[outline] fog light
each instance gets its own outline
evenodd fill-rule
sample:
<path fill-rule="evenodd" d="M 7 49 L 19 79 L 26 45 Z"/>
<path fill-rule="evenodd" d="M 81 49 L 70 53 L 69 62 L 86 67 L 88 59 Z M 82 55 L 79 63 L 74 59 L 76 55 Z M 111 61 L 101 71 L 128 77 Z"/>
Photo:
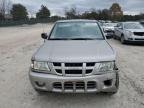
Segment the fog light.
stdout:
<path fill-rule="evenodd" d="M 38 87 L 44 87 L 45 85 L 45 83 L 41 83 L 37 81 L 35 82 Z"/>
<path fill-rule="evenodd" d="M 128 38 L 128 40 L 133 40 L 133 38 Z"/>

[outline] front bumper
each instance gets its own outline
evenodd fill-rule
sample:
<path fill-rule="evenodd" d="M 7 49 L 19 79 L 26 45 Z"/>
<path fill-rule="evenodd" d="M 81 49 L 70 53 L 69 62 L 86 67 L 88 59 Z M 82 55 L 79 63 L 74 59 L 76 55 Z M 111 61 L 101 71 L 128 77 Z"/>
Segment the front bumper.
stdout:
<path fill-rule="evenodd" d="M 50 74 L 38 73 L 31 71 L 29 73 L 29 77 L 32 84 L 35 89 L 45 91 L 57 92 L 68 93 L 82 93 L 99 92 L 113 92 L 117 91 L 117 89 L 115 85 L 116 79 L 116 72 L 106 73 L 108 74 L 94 75 L 82 77 L 72 77 L 62 76 L 54 75 Z M 54 85 L 57 84 L 57 86 Z M 93 81 L 93 85 L 92 83 Z"/>
<path fill-rule="evenodd" d="M 130 38 L 128 37 L 126 41 L 136 43 L 144 43 L 144 36 L 133 36 Z"/>
<path fill-rule="evenodd" d="M 114 31 L 105 31 L 107 37 L 113 37 L 114 33 Z"/>

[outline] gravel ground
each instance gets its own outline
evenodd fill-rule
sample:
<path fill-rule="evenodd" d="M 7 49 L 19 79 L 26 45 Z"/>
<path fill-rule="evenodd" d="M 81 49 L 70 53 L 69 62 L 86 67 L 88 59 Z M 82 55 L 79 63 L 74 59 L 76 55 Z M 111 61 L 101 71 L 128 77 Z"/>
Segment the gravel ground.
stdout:
<path fill-rule="evenodd" d="M 48 93 L 40 95 L 35 92 L 30 84 L 28 76 L 28 72 L 30 64 L 30 60 L 32 55 L 39 47 L 43 42 L 43 41 L 40 37 L 41 32 L 43 32 L 42 26 L 43 25 L 39 24 L 28 26 L 26 25 L 18 27 L 14 27 L 0 28 L 0 108 L 68 108 L 66 107 L 73 108 L 89 108 L 87 107 L 96 108 L 144 108 L 144 46 L 138 45 L 122 45 L 119 41 L 111 39 L 109 42 L 117 52 L 118 58 L 118 65 L 120 69 L 120 88 L 117 94 L 113 96 L 109 96 L 101 94 L 68 94 Z M 49 25 L 44 25 L 45 31 L 49 31 L 53 24 L 47 24 Z"/>

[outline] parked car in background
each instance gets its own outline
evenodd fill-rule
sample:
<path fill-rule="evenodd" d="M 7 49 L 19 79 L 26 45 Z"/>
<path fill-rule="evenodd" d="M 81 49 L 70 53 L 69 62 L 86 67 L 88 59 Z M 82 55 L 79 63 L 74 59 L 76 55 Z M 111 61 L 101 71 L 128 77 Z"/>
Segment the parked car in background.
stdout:
<path fill-rule="evenodd" d="M 119 85 L 119 78 L 118 69 L 116 65 L 116 54 L 114 50 L 107 41 L 97 21 L 91 20 L 65 20 L 63 21 L 58 21 L 54 26 L 49 35 L 45 34 L 46 33 L 42 34 L 42 38 L 45 39 L 45 42 L 36 53 L 32 56 L 32 62 L 29 74 L 30 80 L 35 90 L 39 92 L 40 91 L 62 92 L 65 93 L 83 93 L 100 92 L 104 92 L 110 94 L 114 94 L 118 91 Z"/>
<path fill-rule="evenodd" d="M 116 39 L 120 39 L 121 43 L 123 44 L 127 42 L 142 42 L 143 44 L 144 40 L 144 27 L 138 22 L 123 22 L 119 23 L 117 27 L 115 29 L 115 33 L 114 38 Z"/>
<path fill-rule="evenodd" d="M 114 29 L 117 25 L 117 23 L 104 23 L 102 27 L 106 36 L 108 37 L 106 38 L 112 38 L 114 34 Z"/>

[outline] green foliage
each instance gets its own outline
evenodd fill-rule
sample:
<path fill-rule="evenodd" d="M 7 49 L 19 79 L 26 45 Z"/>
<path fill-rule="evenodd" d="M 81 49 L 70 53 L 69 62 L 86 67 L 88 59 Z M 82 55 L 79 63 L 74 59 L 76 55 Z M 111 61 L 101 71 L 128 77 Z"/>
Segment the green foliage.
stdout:
<path fill-rule="evenodd" d="M 110 8 L 111 15 L 112 19 L 110 19 L 114 21 L 118 20 L 122 20 L 123 14 L 123 12 L 120 5 L 117 3 L 113 3 L 111 7 Z"/>
<path fill-rule="evenodd" d="M 1 12 L 0 15 L 0 20 L 4 20 L 4 16 Z"/>
<path fill-rule="evenodd" d="M 77 19 L 78 18 L 77 11 L 75 7 L 74 7 L 70 9 L 66 9 L 65 11 L 65 15 L 67 19 Z"/>
<path fill-rule="evenodd" d="M 46 6 L 42 5 L 41 8 L 37 14 L 36 12 L 36 18 L 41 19 L 49 18 L 50 16 L 50 11 Z"/>
<path fill-rule="evenodd" d="M 13 4 L 13 6 L 11 10 L 11 14 L 13 18 L 13 20 L 24 20 L 28 19 L 28 13 L 26 7 L 20 4 Z"/>
<path fill-rule="evenodd" d="M 113 3 L 111 7 L 110 8 L 111 11 L 114 12 L 121 12 L 121 6 L 117 3 Z"/>

